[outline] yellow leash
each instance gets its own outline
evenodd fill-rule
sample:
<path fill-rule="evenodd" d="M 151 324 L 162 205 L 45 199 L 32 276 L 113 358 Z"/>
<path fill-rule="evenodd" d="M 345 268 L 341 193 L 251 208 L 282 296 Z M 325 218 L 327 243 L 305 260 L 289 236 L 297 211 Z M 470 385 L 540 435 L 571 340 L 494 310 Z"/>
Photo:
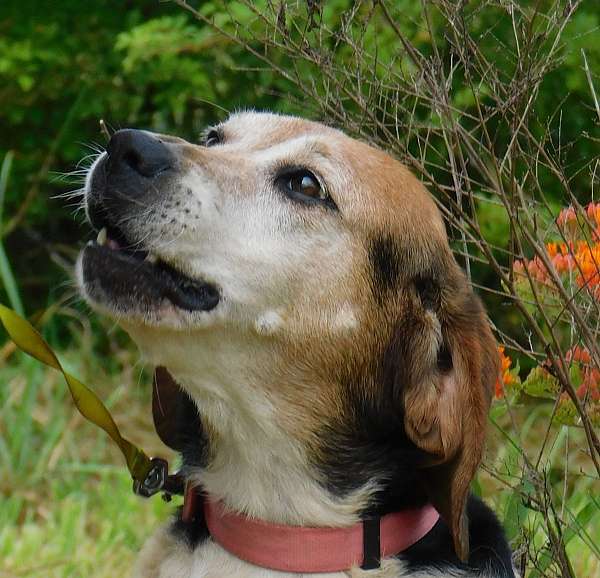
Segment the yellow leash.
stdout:
<path fill-rule="evenodd" d="M 79 380 L 64 370 L 53 351 L 40 334 L 29 322 L 7 307 L 0 303 L 0 320 L 17 347 L 39 361 L 63 374 L 76 407 L 85 418 L 105 431 L 117 445 L 125 458 L 128 469 L 134 481 L 134 490 L 137 494 L 147 497 L 164 490 L 167 494 L 182 493 L 181 481 L 178 476 L 168 476 L 168 466 L 166 461 L 159 458 L 150 458 L 139 448 L 123 437 L 109 411 L 95 393 Z"/>

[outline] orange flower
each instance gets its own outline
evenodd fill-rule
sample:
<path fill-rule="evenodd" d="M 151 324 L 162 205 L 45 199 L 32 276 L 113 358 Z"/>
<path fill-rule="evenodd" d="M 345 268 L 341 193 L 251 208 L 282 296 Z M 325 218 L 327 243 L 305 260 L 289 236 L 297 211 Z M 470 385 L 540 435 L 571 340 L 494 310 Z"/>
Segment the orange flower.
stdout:
<path fill-rule="evenodd" d="M 588 217 L 590 221 L 593 225 L 600 226 L 600 203 L 590 203 L 587 207 L 586 212 Z"/>
<path fill-rule="evenodd" d="M 600 370 L 593 368 L 588 368 L 584 373 L 584 378 L 582 384 L 577 388 L 576 393 L 579 399 L 583 399 L 587 394 L 592 401 L 596 402 L 600 401 Z"/>
<path fill-rule="evenodd" d="M 500 399 L 505 396 L 504 395 L 504 387 L 502 382 L 500 379 L 500 375 L 497 379 L 495 386 L 495 397 L 496 399 Z"/>
<path fill-rule="evenodd" d="M 561 274 L 573 271 L 577 273 L 577 281 L 580 286 L 587 286 L 595 297 L 600 297 L 600 226 L 598 232 L 599 236 L 597 242 L 591 244 L 584 240 L 571 241 L 567 243 L 550 242 L 546 244 L 547 252 L 557 273 Z M 524 265 L 519 261 L 515 262 L 515 273 L 520 272 L 525 265 L 533 279 L 542 282 L 547 281 L 547 272 L 543 263 L 539 258 L 535 257 L 532 261 L 524 261 Z M 600 203 L 593 206 L 594 212 L 589 209 L 593 205 L 588 206 L 588 216 L 592 215 L 594 219 L 600 218 Z M 517 263 L 520 263 L 518 271 Z"/>
<path fill-rule="evenodd" d="M 592 361 L 590 353 L 585 347 L 575 346 L 566 352 L 566 358 L 567 362 L 575 362 L 580 364 L 582 372 L 583 378 L 581 385 L 577 388 L 576 392 L 578 399 L 583 399 L 587 396 L 595 402 L 600 401 L 600 370 L 596 367 L 591 366 Z"/>
<path fill-rule="evenodd" d="M 564 254 L 563 249 L 564 243 L 550 242 L 546 244 L 546 248 L 548 255 L 552 258 L 553 258 L 560 254 Z"/>
<path fill-rule="evenodd" d="M 570 255 L 557 254 L 552 260 L 554 266 L 557 272 L 561 274 L 572 270 L 574 266 L 574 258 Z"/>
<path fill-rule="evenodd" d="M 548 277 L 548 273 L 544 264 L 537 256 L 527 263 L 527 267 L 530 274 L 532 278 L 538 281 L 543 283 L 547 281 Z"/>
<path fill-rule="evenodd" d="M 575 257 L 580 271 L 578 276 L 577 281 L 580 286 L 586 286 L 590 288 L 600 285 L 600 244 L 590 245 L 584 242 L 576 253 Z"/>
<path fill-rule="evenodd" d="M 573 361 L 581 363 L 588 365 L 591 363 L 591 357 L 589 351 L 585 348 L 576 345 L 566 352 L 566 360 L 569 362 Z"/>
<path fill-rule="evenodd" d="M 524 261 L 520 260 L 515 260 L 513 264 L 513 270 L 515 275 L 524 275 L 524 267 L 525 269 Z"/>
<path fill-rule="evenodd" d="M 516 381 L 514 377 L 510 372 L 510 368 L 512 364 L 512 360 L 504 353 L 505 347 L 500 345 L 498 348 L 501 364 L 500 374 L 495 385 L 495 397 L 498 399 L 504 397 L 504 387 L 512 384 Z"/>
<path fill-rule="evenodd" d="M 579 287 L 583 287 L 592 298 L 600 301 L 600 203 L 590 203 L 585 209 L 587 217 L 592 228 L 586 235 L 585 241 L 582 234 L 586 228 L 577 219 L 577 212 L 573 206 L 567 207 L 560 212 L 556 220 L 557 225 L 563 229 L 563 235 L 568 235 L 566 242 L 553 241 L 546 243 L 545 248 L 553 269 L 559 275 L 571 274 Z M 551 279 L 550 271 L 552 271 L 538 255 L 531 259 L 514 260 L 513 271 L 519 283 L 523 282 L 523 277 L 527 276 L 535 282 L 543 285 L 550 291 L 555 290 L 554 283 Z M 591 231 L 591 241 L 587 234 Z"/>
<path fill-rule="evenodd" d="M 600 402 L 600 369 L 595 368 L 591 368 L 586 376 L 586 378 L 590 392 L 592 400 L 596 402 Z"/>
<path fill-rule="evenodd" d="M 570 206 L 560 211 L 556 221 L 559 226 L 567 225 L 570 223 L 576 222 L 577 220 L 575 209 L 571 206 Z"/>

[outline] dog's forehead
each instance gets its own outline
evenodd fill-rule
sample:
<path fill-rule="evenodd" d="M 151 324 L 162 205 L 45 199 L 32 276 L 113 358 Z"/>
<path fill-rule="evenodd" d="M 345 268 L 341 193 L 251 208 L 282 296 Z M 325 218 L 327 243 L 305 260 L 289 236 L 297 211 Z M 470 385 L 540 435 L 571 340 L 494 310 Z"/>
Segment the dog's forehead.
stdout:
<path fill-rule="evenodd" d="M 328 162 L 329 168 L 352 179 L 353 183 L 366 194 L 369 189 L 376 188 L 380 191 L 394 189 L 394 184 L 403 181 L 409 174 L 403 165 L 379 149 L 352 138 L 339 130 L 321 123 L 292 116 L 258 112 L 245 112 L 232 115 L 220 127 L 223 133 L 225 143 L 248 152 L 262 151 L 273 149 L 276 154 L 280 152 L 296 154 L 308 153 L 314 158 L 320 157 Z"/>
<path fill-rule="evenodd" d="M 294 143 L 293 151 L 310 151 L 313 160 L 319 156 L 328 162 L 320 166 L 327 170 L 326 178 L 335 185 L 338 204 L 342 204 L 345 217 L 351 221 L 358 221 L 367 227 L 375 225 L 380 229 L 398 232 L 401 237 L 414 235 L 421 238 L 422 223 L 427 224 L 428 233 L 438 240 L 445 239 L 445 229 L 440 215 L 431 196 L 419 180 L 401 163 L 382 150 L 352 138 L 339 130 L 321 123 L 287 115 L 249 111 L 233 114 L 221 126 L 225 141 L 238 144 L 245 151 L 279 150 L 288 143 Z"/>
<path fill-rule="evenodd" d="M 222 126 L 226 136 L 234 140 L 244 140 L 253 142 L 262 147 L 274 146 L 303 136 L 326 137 L 330 139 L 344 137 L 343 133 L 335 129 L 320 123 L 296 117 L 271 113 L 249 112 L 233 114 Z"/>

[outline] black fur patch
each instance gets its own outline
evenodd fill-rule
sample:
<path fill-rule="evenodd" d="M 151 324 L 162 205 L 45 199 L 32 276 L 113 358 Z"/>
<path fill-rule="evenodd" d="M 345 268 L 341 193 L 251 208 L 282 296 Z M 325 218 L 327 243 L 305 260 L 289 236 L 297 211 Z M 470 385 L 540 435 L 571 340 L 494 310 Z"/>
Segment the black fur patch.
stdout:
<path fill-rule="evenodd" d="M 206 466 L 208 458 L 208 440 L 200 419 L 196 405 L 187 394 L 183 394 L 180 402 L 177 423 L 181 425 L 178 430 L 178 441 L 184 467 L 202 467 Z"/>
<path fill-rule="evenodd" d="M 368 411 L 365 405 L 361 415 L 357 415 L 357 421 L 343 433 L 339 431 L 322 430 L 326 460 L 317 466 L 324 475 L 327 489 L 335 495 L 344 495 L 370 480 L 380 480 L 381 489 L 362 513 L 363 518 L 421 506 L 429 502 L 422 477 L 422 461 L 425 455 L 407 437 L 403 428 L 398 426 L 398 417 L 384 408 L 382 413 Z M 407 564 L 408 573 L 421 571 L 425 573 L 437 570 L 444 576 L 461 576 L 463 571 L 479 572 L 493 578 L 514 578 L 511 561 L 511 553 L 501 527 L 493 512 L 478 498 L 470 496 L 466 505 L 469 520 L 470 554 L 468 564 L 464 564 L 456 557 L 451 534 L 443 519 L 421 540 L 397 557 Z"/>
<path fill-rule="evenodd" d="M 418 296 L 424 308 L 435 311 L 439 309 L 441 297 L 439 284 L 431 277 L 419 276 L 414 279 L 414 285 Z"/>
<path fill-rule="evenodd" d="M 368 250 L 373 273 L 373 285 L 375 297 L 380 304 L 386 293 L 397 286 L 400 272 L 400 261 L 397 247 L 393 239 L 388 235 L 382 235 L 371 240 Z"/>
<path fill-rule="evenodd" d="M 184 543 L 192 550 L 198 545 L 204 542 L 209 536 L 209 531 L 204 516 L 203 510 L 200 510 L 199 514 L 192 520 L 188 522 L 184 522 L 181 517 L 182 509 L 180 506 L 170 527 L 171 534 Z"/>
<path fill-rule="evenodd" d="M 180 451 L 184 471 L 190 468 L 205 467 L 208 461 L 208 440 L 195 404 L 186 392 L 181 391 L 177 401 L 176 418 L 178 426 L 176 434 L 175 443 Z M 182 508 L 180 507 L 170 528 L 172 534 L 187 545 L 190 549 L 194 549 L 197 545 L 203 542 L 210 536 L 204 517 L 203 509 L 199 507 L 199 512 L 193 520 L 186 522 L 181 519 Z"/>
<path fill-rule="evenodd" d="M 368 515 L 385 513 L 427 501 L 423 486 L 419 482 L 419 467 L 426 455 L 407 438 L 402 422 L 402 418 L 387 408 L 382 411 L 371 408 L 369 403 L 363 402 L 354 406 L 354 418 L 350 423 L 332 427 L 323 427 L 319 434 L 322 444 L 320 455 L 323 460 L 315 464 L 322 474 L 327 489 L 336 496 L 343 496 L 375 479 L 383 480 L 381 491 L 363 514 Z"/>
<path fill-rule="evenodd" d="M 438 352 L 437 361 L 437 367 L 442 373 L 446 373 L 452 369 L 453 365 L 452 356 L 450 350 L 446 344 L 442 344 Z"/>
<path fill-rule="evenodd" d="M 511 559 L 511 553 L 502 529 L 493 512 L 479 499 L 471 494 L 467 503 L 467 511 L 469 522 L 470 555 L 468 564 L 461 563 L 454 552 L 452 539 L 447 526 L 441 519 L 428 534 L 398 557 L 407 563 L 409 571 L 429 571 L 433 569 L 439 569 L 446 576 L 453 576 L 452 570 L 478 571 L 483 573 L 487 576 L 498 578 L 514 578 Z"/>

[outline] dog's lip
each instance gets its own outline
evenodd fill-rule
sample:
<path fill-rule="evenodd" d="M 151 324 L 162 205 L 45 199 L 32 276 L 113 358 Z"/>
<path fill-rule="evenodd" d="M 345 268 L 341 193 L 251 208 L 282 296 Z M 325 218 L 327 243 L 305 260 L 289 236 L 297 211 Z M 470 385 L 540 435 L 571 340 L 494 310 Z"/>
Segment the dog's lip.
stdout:
<path fill-rule="evenodd" d="M 122 231 L 116 227 L 108 226 L 104 226 L 97 231 L 97 236 L 95 243 L 90 241 L 91 244 L 95 244 L 99 246 L 104 246 L 112 250 L 118 251 L 122 251 L 142 260 L 151 258 L 154 263 L 158 258 L 147 250 L 139 243 L 134 243 L 130 242 Z"/>
<path fill-rule="evenodd" d="M 148 312 L 158 309 L 167 301 L 176 307 L 187 312 L 213 310 L 221 300 L 221 292 L 217 285 L 205 279 L 192 278 L 182 271 L 182 267 L 172 259 L 165 260 L 155 250 L 151 250 L 142 243 L 133 241 L 130 235 L 120 227 L 109 207 L 104 204 L 102 191 L 106 186 L 106 176 L 103 171 L 107 154 L 103 153 L 93 166 L 86 181 L 86 211 L 89 223 L 97 235 L 96 240 L 89 242 L 82 252 L 81 259 L 83 281 L 89 299 L 108 305 L 113 304 L 121 313 L 125 308 L 133 312 L 143 310 Z M 96 182 L 98 174 L 101 182 Z"/>
<path fill-rule="evenodd" d="M 131 301 L 133 291 L 139 292 L 139 298 L 147 304 L 158 306 L 166 299 L 178 308 L 189 312 L 196 311 L 208 311 L 216 307 L 220 299 L 220 292 L 214 284 L 200 279 L 193 279 L 182 272 L 172 264 L 166 262 L 154 254 L 125 242 L 109 237 L 105 227 L 99 231 L 97 241 L 90 241 L 84 249 L 82 257 L 84 281 L 101 286 L 103 293 L 115 301 Z"/>

